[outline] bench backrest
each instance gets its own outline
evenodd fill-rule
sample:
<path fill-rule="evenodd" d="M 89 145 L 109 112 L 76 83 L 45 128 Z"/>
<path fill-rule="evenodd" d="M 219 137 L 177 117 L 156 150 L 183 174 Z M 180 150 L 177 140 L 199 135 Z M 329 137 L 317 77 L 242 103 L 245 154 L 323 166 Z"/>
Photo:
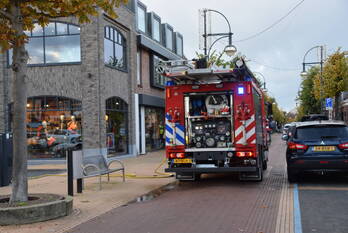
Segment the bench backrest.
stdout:
<path fill-rule="evenodd" d="M 83 158 L 83 164 L 85 165 L 89 164 L 93 164 L 97 166 L 101 171 L 105 171 L 109 169 L 108 168 L 105 159 L 103 155 L 95 155 L 91 156 L 87 156 Z"/>

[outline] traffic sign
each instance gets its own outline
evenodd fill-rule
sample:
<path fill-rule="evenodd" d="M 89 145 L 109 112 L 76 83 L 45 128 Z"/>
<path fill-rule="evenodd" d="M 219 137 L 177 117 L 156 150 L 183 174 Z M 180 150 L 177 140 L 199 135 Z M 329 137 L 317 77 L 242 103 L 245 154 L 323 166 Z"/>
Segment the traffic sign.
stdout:
<path fill-rule="evenodd" d="M 332 110 L 333 108 L 333 103 L 332 98 L 326 98 L 326 110 Z"/>

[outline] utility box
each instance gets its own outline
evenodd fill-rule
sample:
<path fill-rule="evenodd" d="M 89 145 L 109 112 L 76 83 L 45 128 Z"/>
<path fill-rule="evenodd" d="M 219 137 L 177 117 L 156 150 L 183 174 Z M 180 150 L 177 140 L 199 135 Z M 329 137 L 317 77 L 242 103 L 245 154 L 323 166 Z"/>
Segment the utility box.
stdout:
<path fill-rule="evenodd" d="M 0 187 L 3 186 L 8 186 L 10 183 L 12 176 L 12 164 L 13 144 L 13 138 L 12 134 L 8 133 L 0 133 Z"/>

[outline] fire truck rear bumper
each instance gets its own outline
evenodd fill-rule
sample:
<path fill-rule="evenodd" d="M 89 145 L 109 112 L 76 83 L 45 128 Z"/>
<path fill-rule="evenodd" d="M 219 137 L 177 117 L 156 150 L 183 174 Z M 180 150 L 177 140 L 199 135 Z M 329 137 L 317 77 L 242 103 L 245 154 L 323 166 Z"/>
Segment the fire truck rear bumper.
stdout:
<path fill-rule="evenodd" d="M 205 173 L 218 173 L 237 172 L 256 172 L 258 168 L 254 167 L 220 167 L 218 168 L 167 168 L 166 167 L 165 172 L 184 172 Z"/>

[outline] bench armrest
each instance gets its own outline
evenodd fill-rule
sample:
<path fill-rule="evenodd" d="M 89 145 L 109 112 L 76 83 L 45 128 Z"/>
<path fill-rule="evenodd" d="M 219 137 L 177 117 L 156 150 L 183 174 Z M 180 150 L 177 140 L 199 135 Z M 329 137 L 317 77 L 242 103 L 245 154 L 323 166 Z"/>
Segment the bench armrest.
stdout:
<path fill-rule="evenodd" d="M 86 174 L 86 169 L 90 168 L 91 167 L 95 169 L 96 171 L 100 173 L 100 171 L 101 171 L 99 167 L 94 164 L 87 164 L 85 165 L 81 165 L 81 166 L 83 170 L 83 174 L 84 176 L 88 176 L 87 172 Z"/>
<path fill-rule="evenodd" d="M 121 161 L 117 160 L 114 160 L 110 161 L 107 165 L 108 169 L 109 169 L 111 164 L 115 162 L 119 163 L 124 171 L 124 165 Z"/>

